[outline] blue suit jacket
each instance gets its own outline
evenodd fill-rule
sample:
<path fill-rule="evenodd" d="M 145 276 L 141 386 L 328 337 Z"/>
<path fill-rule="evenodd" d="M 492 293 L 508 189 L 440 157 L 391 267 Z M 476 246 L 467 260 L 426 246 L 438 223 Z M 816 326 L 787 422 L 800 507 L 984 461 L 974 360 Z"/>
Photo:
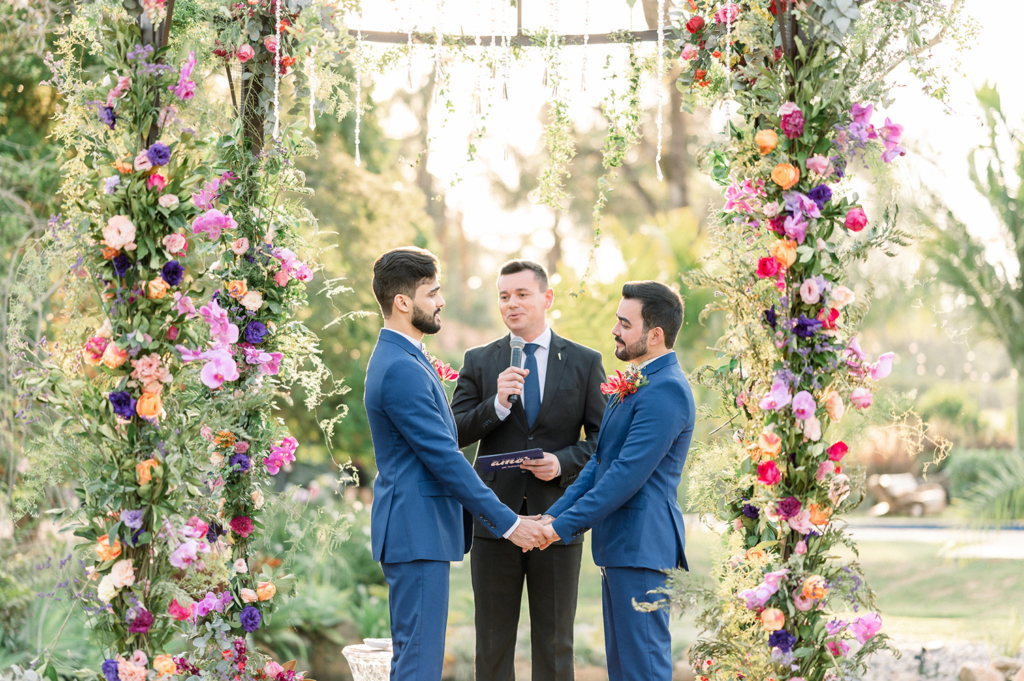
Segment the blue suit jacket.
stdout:
<path fill-rule="evenodd" d="M 595 563 L 603 567 L 627 567 L 665 570 L 686 565 L 683 517 L 677 499 L 677 489 L 690 444 L 695 421 L 695 408 L 691 389 L 674 353 L 669 353 L 651 362 L 641 371 L 649 382 L 635 393 L 607 407 L 600 429 L 595 453 L 572 486 L 546 513 L 556 518 L 554 528 L 560 537 L 568 539 L 593 528 L 592 550 Z"/>
<path fill-rule="evenodd" d="M 374 482 L 374 499 L 371 512 L 372 551 L 374 560 L 395 563 L 419 560 L 460 561 L 470 548 L 472 539 L 472 516 L 476 516 L 499 538 L 515 523 L 517 516 L 487 488 L 459 450 L 456 425 L 440 380 L 422 352 L 397 333 L 383 328 L 368 365 L 365 387 L 364 402 L 370 426 L 378 472 Z"/>

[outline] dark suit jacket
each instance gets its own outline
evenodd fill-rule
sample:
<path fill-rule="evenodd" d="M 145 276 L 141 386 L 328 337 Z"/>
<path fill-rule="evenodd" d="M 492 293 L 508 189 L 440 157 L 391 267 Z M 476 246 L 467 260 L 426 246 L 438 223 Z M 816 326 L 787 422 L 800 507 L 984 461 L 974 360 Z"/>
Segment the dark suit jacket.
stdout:
<path fill-rule="evenodd" d="M 605 377 L 599 352 L 560 337 L 552 331 L 542 405 L 533 427 L 529 428 L 521 400 L 514 403 L 511 413 L 504 421 L 499 420 L 494 406 L 498 375 L 509 367 L 511 356 L 510 336 L 506 335 L 492 343 L 467 350 L 451 404 L 457 427 L 460 448 L 480 441 L 478 456 L 505 453 L 535 448 L 554 454 L 560 461 L 560 475 L 549 481 L 542 481 L 531 473 L 518 469 L 477 473 L 502 502 L 518 513 L 522 509 L 525 497 L 527 515 L 542 514 L 561 497 L 567 487 L 573 483 L 592 455 L 607 399 L 599 389 Z M 475 522 L 475 536 L 494 536 L 481 523 Z M 580 440 L 581 429 L 586 433 L 586 440 Z"/>

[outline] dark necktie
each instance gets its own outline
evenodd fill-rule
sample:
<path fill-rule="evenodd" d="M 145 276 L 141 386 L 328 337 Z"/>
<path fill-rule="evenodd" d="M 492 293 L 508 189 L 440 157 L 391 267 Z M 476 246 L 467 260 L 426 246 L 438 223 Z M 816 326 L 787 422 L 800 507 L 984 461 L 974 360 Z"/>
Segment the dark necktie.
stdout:
<path fill-rule="evenodd" d="M 540 346 L 534 343 L 527 343 L 524 349 L 526 356 L 524 368 L 530 372 L 525 379 L 523 398 L 523 403 L 529 427 L 532 427 L 539 413 L 541 405 L 541 396 L 539 382 L 538 363 L 535 354 Z"/>

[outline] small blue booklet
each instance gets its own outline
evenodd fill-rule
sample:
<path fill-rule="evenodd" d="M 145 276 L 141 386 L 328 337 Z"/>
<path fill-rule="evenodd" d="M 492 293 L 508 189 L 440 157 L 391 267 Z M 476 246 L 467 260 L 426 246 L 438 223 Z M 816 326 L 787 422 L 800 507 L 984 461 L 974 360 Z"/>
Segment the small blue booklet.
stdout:
<path fill-rule="evenodd" d="M 519 467 L 522 462 L 528 459 L 539 459 L 543 458 L 543 451 L 538 448 L 528 450 L 494 455 L 480 456 L 477 460 L 482 471 L 490 471 L 505 470 Z"/>

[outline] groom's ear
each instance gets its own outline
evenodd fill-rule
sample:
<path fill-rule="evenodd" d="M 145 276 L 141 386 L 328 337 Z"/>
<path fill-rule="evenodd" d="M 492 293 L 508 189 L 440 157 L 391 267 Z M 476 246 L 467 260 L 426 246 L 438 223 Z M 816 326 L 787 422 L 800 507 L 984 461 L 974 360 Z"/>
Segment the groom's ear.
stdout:
<path fill-rule="evenodd" d="M 406 314 L 411 308 L 411 300 L 403 294 L 396 294 L 393 303 L 393 311 L 397 310 Z"/>
<path fill-rule="evenodd" d="M 648 345 L 665 345 L 665 333 L 661 326 L 655 327 L 648 332 Z"/>

